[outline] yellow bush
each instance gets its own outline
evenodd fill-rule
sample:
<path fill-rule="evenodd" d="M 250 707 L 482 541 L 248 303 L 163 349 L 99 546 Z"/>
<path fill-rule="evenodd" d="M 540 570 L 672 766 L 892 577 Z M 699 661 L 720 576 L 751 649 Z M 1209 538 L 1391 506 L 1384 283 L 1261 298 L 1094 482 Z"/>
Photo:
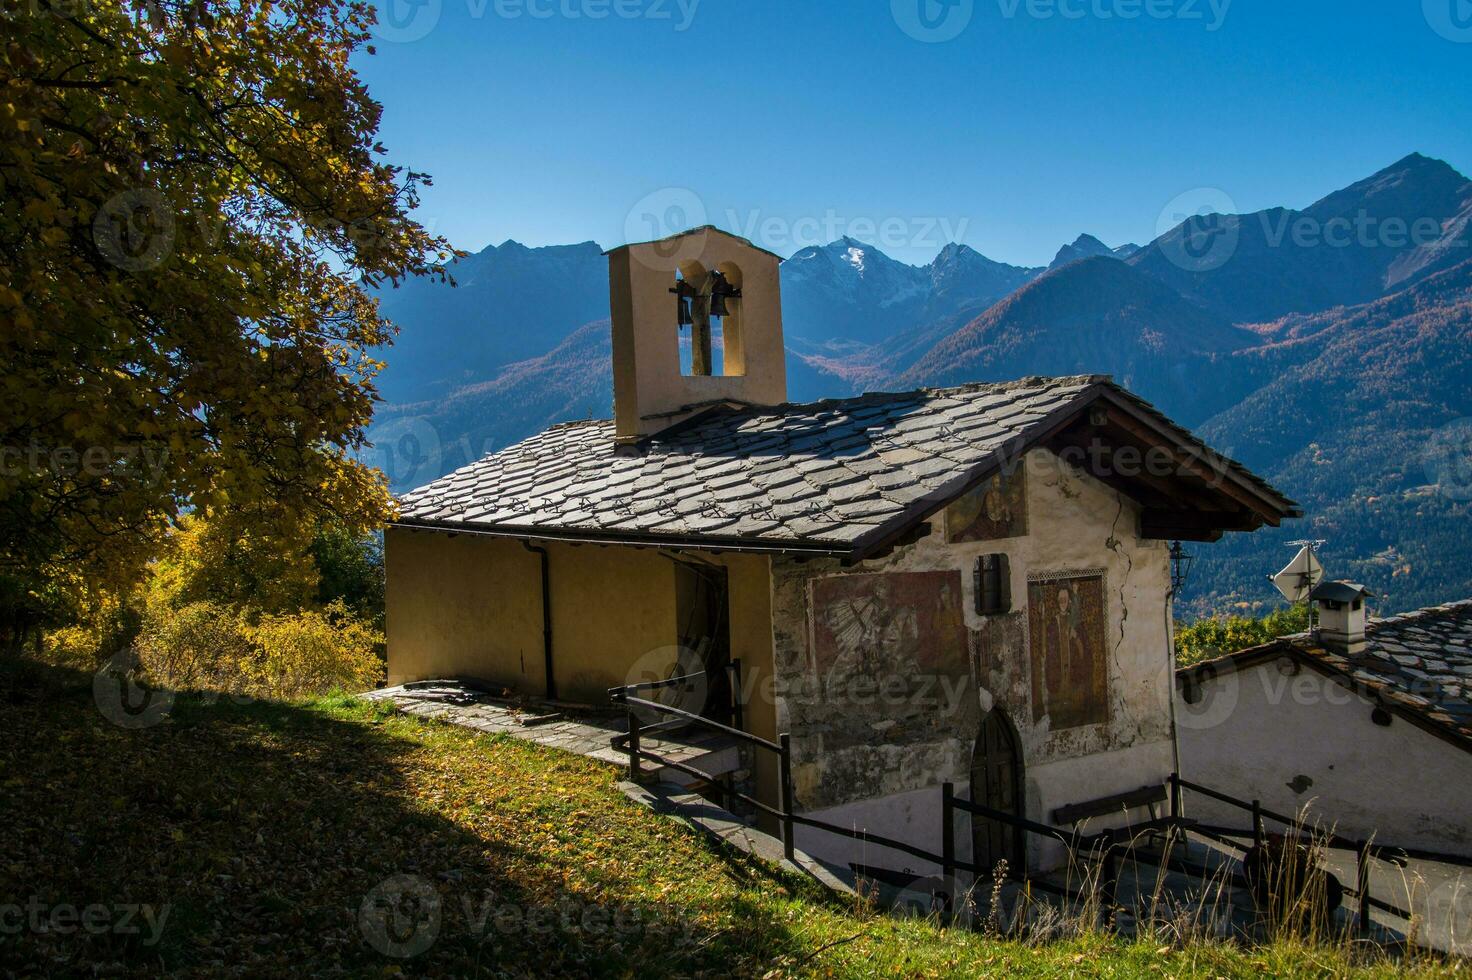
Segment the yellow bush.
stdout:
<path fill-rule="evenodd" d="M 194 602 L 176 610 L 153 609 L 138 642 L 139 664 L 152 681 L 174 689 L 217 690 L 260 697 L 287 698 L 323 693 L 339 687 L 354 691 L 373 688 L 382 678 L 383 664 L 377 651 L 383 635 L 350 614 L 341 603 L 330 604 L 324 612 L 308 611 L 278 615 L 263 615 L 253 624 L 232 608 L 211 602 Z"/>
<path fill-rule="evenodd" d="M 67 626 L 45 632 L 41 641 L 41 653 L 43 662 L 84 671 L 95 669 L 106 658 L 103 650 L 105 637 L 102 632 L 92 624 Z"/>
<path fill-rule="evenodd" d="M 242 674 L 242 667 L 251 660 L 252 651 L 246 625 L 238 613 L 227 606 L 209 602 L 194 602 L 177 609 L 150 609 L 136 645 L 139 665 L 153 682 L 172 689 L 229 691 L 249 694 L 249 684 Z"/>
<path fill-rule="evenodd" d="M 44 630 L 40 635 L 40 658 L 45 662 L 67 668 L 89 672 L 95 670 L 121 650 L 126 649 L 138 627 L 137 613 L 116 593 L 79 584 L 71 597 L 75 607 L 70 622 Z"/>
<path fill-rule="evenodd" d="M 254 650 L 245 672 L 253 686 L 267 696 L 282 698 L 322 693 L 335 688 L 358 690 L 373 688 L 383 678 L 383 662 L 377 651 L 383 640 L 382 634 L 350 614 L 341 601 L 330 604 L 322 614 L 311 610 L 293 614 L 263 616 L 249 631 Z"/>

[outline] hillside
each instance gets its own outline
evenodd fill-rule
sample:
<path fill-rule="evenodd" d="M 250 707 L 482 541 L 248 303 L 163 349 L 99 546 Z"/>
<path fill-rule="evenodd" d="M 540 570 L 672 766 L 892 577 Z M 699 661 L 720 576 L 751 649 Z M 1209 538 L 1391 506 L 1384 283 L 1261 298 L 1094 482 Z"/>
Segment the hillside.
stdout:
<path fill-rule="evenodd" d="M 1160 935 L 1132 942 L 1096 933 L 1048 942 L 1008 942 L 915 919 L 891 919 L 834 899 L 809 880 L 718 848 L 695 832 L 632 804 L 618 791 L 615 769 L 529 743 L 411 719 L 346 697 L 288 704 L 181 695 L 163 724 L 130 730 L 101 722 L 93 702 L 92 677 L 5 660 L 0 665 L 0 772 L 6 774 L 0 812 L 7 833 L 0 894 L 47 911 L 101 906 L 120 928 L 32 927 L 0 932 L 0 974 L 25 976 L 607 976 L 1055 976 L 1392 975 L 1407 966 L 1374 958 L 1357 968 L 1342 949 L 1304 949 L 1285 944 L 1249 950 L 1222 943 L 1178 944 Z M 1411 964 L 1420 976 L 1449 972 L 1425 961 Z"/>
<path fill-rule="evenodd" d="M 1291 313 L 1320 311 L 1339 305 L 1359 305 L 1409 283 L 1413 278 L 1460 261 L 1450 259 L 1467 243 L 1467 222 L 1472 199 L 1472 182 L 1442 161 L 1413 154 L 1377 173 L 1327 196 L 1302 211 L 1279 207 L 1245 215 L 1214 215 L 1184 221 L 1126 261 L 1157 278 L 1194 303 L 1233 322 L 1272 320 Z"/>
<path fill-rule="evenodd" d="M 379 379 L 380 394 L 389 402 L 420 401 L 466 384 L 485 381 L 497 368 L 546 353 L 582 324 L 608 316 L 607 262 L 595 242 L 532 249 L 511 240 L 456 261 L 450 269 L 454 285 L 418 278 L 378 292 L 382 312 L 403 329 L 399 339 L 383 355 L 389 365 Z"/>
<path fill-rule="evenodd" d="M 611 327 L 607 317 L 576 329 L 546 354 L 500 367 L 487 381 L 455 388 L 439 398 L 381 407 L 377 414 L 374 432 L 387 434 L 390 441 L 378 447 L 379 462 L 397 489 L 406 489 L 464 465 L 557 422 L 583 418 L 612 417 Z M 412 432 L 418 441 L 410 458 L 390 440 L 405 432 Z"/>
<path fill-rule="evenodd" d="M 1472 259 L 1401 293 L 1370 304 L 1288 321 L 1277 329 L 1286 339 L 1239 355 L 1234 360 L 1272 362 L 1272 380 L 1200 427 L 1200 434 L 1213 444 L 1234 448 L 1235 455 L 1279 486 L 1293 488 L 1311 516 L 1309 525 L 1205 548 L 1196 587 L 1208 609 L 1244 594 L 1238 570 L 1252 562 L 1264 569 L 1271 542 L 1309 536 L 1326 539 L 1325 560 L 1335 574 L 1361 580 L 1381 596 L 1376 608 L 1401 611 L 1472 594 L 1472 570 L 1466 533 L 1472 522 L 1472 434 L 1451 424 L 1472 416 L 1472 264 Z M 1432 455 L 1450 434 L 1462 464 L 1447 466 Z"/>
<path fill-rule="evenodd" d="M 781 265 L 790 400 L 805 401 L 866 391 L 1046 374 L 1107 373 L 1257 469 L 1307 506 L 1330 545 L 1336 574 L 1357 574 L 1385 594 L 1380 609 L 1392 611 L 1471 594 L 1472 544 L 1447 529 L 1464 515 L 1459 504 L 1414 482 L 1429 434 L 1450 419 L 1468 415 L 1457 334 L 1472 247 L 1472 182 L 1442 161 L 1414 154 L 1309 206 L 1186 221 L 1145 246 L 1112 248 L 1086 234 L 1060 249 L 1051 271 L 996 262 L 963 245 L 949 244 L 926 266 L 909 266 L 852 237 L 800 251 Z M 388 436 L 378 454 L 401 491 L 560 420 L 610 413 L 607 320 L 607 269 L 594 244 L 532 250 L 510 243 L 464 259 L 461 289 L 385 294 L 384 304 L 404 326 L 384 386 L 386 400 L 373 434 Z M 1188 591 L 1195 611 L 1275 600 L 1263 576 L 1281 564 L 1279 541 L 1310 534 L 1309 522 L 1205 548 Z"/>
<path fill-rule="evenodd" d="M 1217 356 L 1256 344 L 1258 337 L 1188 303 L 1168 287 L 1112 257 L 1095 256 L 1073 262 L 1034 281 L 945 338 L 897 379 L 901 387 L 1010 379 L 1030 374 L 1063 375 L 1087 372 L 1112 374 L 1122 384 L 1163 405 L 1191 406 L 1190 416 L 1203 417 L 1199 383 L 1212 369 Z"/>

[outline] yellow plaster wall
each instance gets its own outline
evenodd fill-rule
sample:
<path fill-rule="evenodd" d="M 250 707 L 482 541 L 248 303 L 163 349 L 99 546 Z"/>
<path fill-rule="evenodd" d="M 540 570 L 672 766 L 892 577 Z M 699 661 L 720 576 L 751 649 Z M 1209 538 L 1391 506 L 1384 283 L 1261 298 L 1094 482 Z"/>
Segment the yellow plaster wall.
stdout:
<path fill-rule="evenodd" d="M 483 679 L 533 696 L 544 693 L 539 559 L 515 540 L 391 529 L 386 532 L 388 683 L 398 684 L 421 679 L 462 676 Z M 677 639 L 675 565 L 656 550 L 548 543 L 553 617 L 554 669 L 561 699 L 586 703 L 606 703 L 606 689 L 626 682 L 637 661 L 672 649 Z M 775 702 L 773 696 L 770 563 L 764 555 L 702 554 L 701 559 L 723 565 L 728 573 L 731 656 L 742 661 L 747 702 L 747 730 L 775 740 Z M 770 758 L 758 761 L 757 778 L 775 800 L 775 769 Z"/>
<path fill-rule="evenodd" d="M 631 669 L 641 657 L 671 653 L 676 640 L 674 564 L 655 551 L 629 548 L 549 544 L 553 621 L 554 666 L 560 699 L 582 703 L 605 704 L 607 688 L 627 683 Z"/>
<path fill-rule="evenodd" d="M 431 678 L 472 677 L 524 691 L 540 693 L 544 687 L 539 568 L 536 557 L 514 541 L 465 535 L 455 536 L 390 528 L 385 533 L 388 678 L 389 685 Z"/>
<path fill-rule="evenodd" d="M 777 738 L 776 701 L 774 693 L 771 573 L 770 559 L 761 555 L 725 554 L 705 556 L 727 567 L 731 624 L 731 656 L 742 661 L 745 725 L 748 732 L 773 741 Z M 759 750 L 754 757 L 754 776 L 759 798 L 774 806 L 777 800 L 777 768 L 774 754 Z"/>

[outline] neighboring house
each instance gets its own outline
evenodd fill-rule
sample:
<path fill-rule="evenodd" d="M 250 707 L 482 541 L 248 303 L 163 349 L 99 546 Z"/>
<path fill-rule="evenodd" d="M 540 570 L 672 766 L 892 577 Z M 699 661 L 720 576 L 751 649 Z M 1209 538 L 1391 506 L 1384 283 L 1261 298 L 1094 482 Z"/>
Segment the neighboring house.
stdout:
<path fill-rule="evenodd" d="M 1348 583 L 1330 583 L 1315 590 L 1322 624 L 1318 632 L 1291 636 L 1178 671 L 1178 721 L 1183 777 L 1289 816 L 1306 811 L 1311 821 L 1352 839 L 1371 839 L 1380 844 L 1472 857 L 1472 599 L 1366 623 L 1363 589 Z M 1195 796 L 1189 817 L 1239 826 L 1242 814 Z"/>
<path fill-rule="evenodd" d="M 981 803 L 1047 823 L 1057 808 L 1162 783 L 1173 769 L 1169 539 L 1215 540 L 1226 530 L 1251 530 L 1299 513 L 1292 502 L 1104 377 L 1041 378 L 787 405 L 777 256 L 710 228 L 610 252 L 616 419 L 564 423 L 403 496 L 401 518 L 386 532 L 389 682 L 469 676 L 535 696 L 604 704 L 608 687 L 704 667 L 713 684 L 697 710 L 729 718 L 723 667 L 739 658 L 746 728 L 769 739 L 791 733 L 797 807 L 813 815 L 939 849 L 939 784 L 950 780 Z M 1052 857 L 981 821 L 958 857 L 1043 867 Z M 902 860 L 810 829 L 798 844 L 819 856 L 886 867 Z M 775 767 L 758 758 L 752 780 L 759 795 L 775 803 Z"/>

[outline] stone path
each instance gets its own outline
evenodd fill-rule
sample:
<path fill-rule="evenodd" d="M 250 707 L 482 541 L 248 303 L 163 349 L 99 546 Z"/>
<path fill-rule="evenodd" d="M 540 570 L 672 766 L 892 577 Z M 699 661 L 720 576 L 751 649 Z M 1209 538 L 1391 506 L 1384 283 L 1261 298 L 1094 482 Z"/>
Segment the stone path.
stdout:
<path fill-rule="evenodd" d="M 403 712 L 480 731 L 517 738 L 624 767 L 628 755 L 611 747 L 610 738 L 628 731 L 624 713 L 583 711 L 565 706 L 504 700 L 454 681 L 428 681 L 370 692 L 361 696 L 370 701 L 390 700 Z M 708 800 L 683 789 L 688 779 L 666 768 L 658 773 L 661 780 L 645 784 L 619 782 L 619 789 L 633 801 L 669 818 L 677 819 L 730 847 L 809 876 L 840 894 L 854 895 L 854 878 L 850 871 L 824 863 L 798 850 L 792 863 L 785 861 L 781 841 L 758 830 Z M 664 757 L 717 774 L 736 768 L 740 755 L 729 740 L 714 736 L 675 741 L 645 737 L 643 747 Z"/>
<path fill-rule="evenodd" d="M 364 693 L 365 700 L 389 700 L 406 713 L 495 734 L 502 734 L 620 766 L 627 766 L 627 754 L 612 747 L 609 740 L 628 731 L 626 716 L 621 712 L 499 698 L 455 681 L 425 681 Z M 713 735 L 692 735 L 675 740 L 646 737 L 640 742 L 643 748 L 666 758 L 718 774 L 734 769 L 738 763 L 736 750 L 730 741 Z"/>

